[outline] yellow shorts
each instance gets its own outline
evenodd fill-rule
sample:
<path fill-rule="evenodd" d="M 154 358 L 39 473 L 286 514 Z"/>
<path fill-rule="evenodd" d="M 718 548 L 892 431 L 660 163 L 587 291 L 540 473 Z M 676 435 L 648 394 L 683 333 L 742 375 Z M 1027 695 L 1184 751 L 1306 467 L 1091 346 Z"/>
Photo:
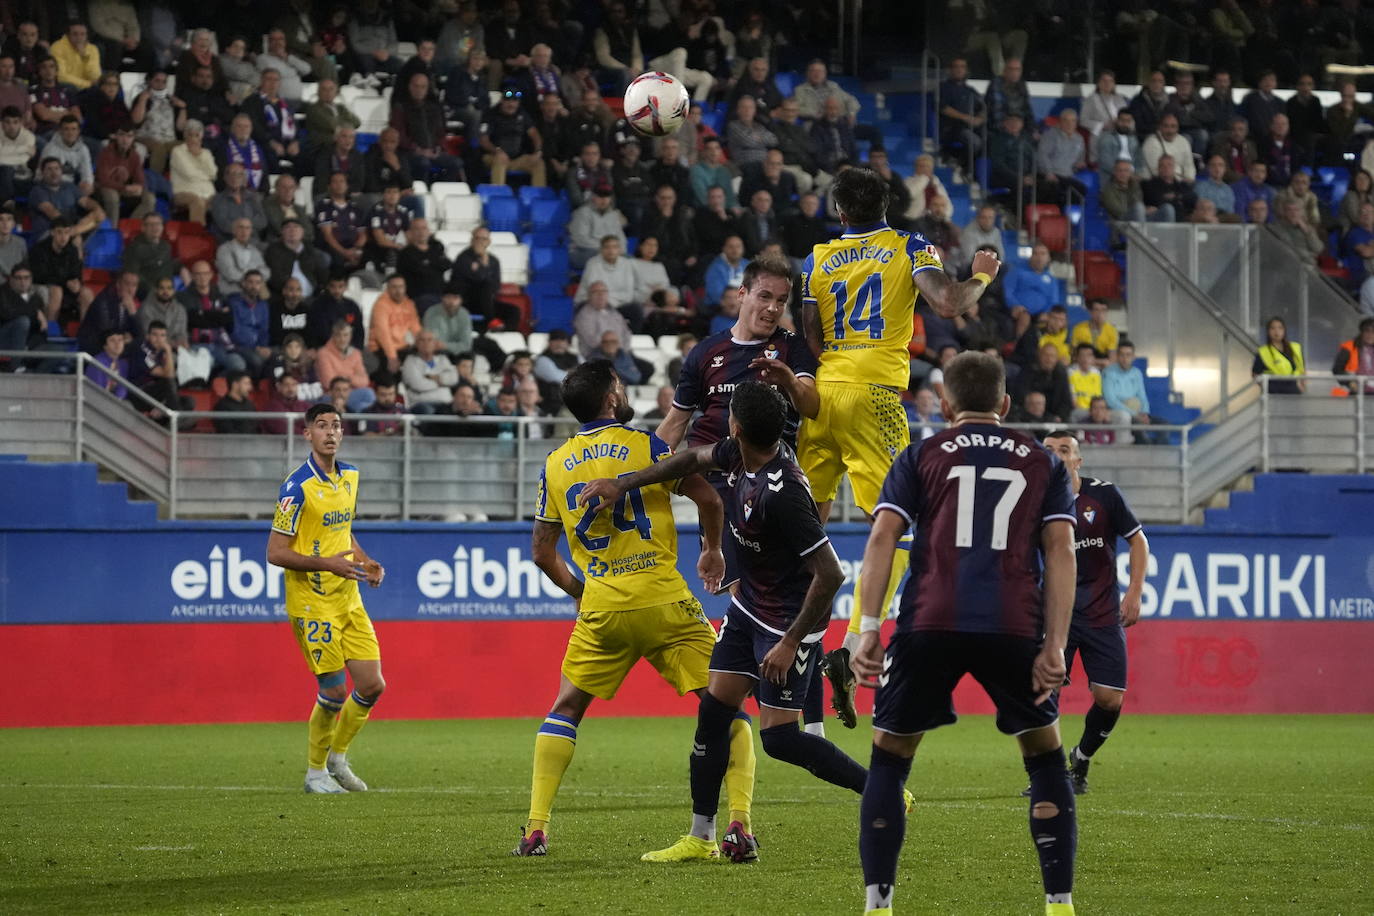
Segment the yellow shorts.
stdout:
<path fill-rule="evenodd" d="M 817 387 L 821 405 L 816 418 L 805 420 L 801 425 L 797 450 L 800 464 L 807 476 L 816 502 L 830 501 L 836 497 L 842 477 L 848 474 L 857 507 L 870 514 L 878 501 L 879 493 L 896 456 L 910 445 L 910 431 L 899 393 L 888 388 L 863 383 L 819 381 Z"/>
<path fill-rule="evenodd" d="M 562 666 L 562 673 L 574 686 L 603 700 L 612 700 L 631 668 L 644 657 L 680 695 L 707 686 L 709 662 L 716 635 L 699 602 L 693 597 L 668 604 L 623 611 L 581 611 L 569 640 Z"/>
<path fill-rule="evenodd" d="M 343 670 L 346 660 L 380 660 L 380 648 L 372 623 L 363 606 L 359 604 L 347 612 L 317 618 L 290 616 L 291 624 L 298 643 L 313 674 L 318 675 Z"/>

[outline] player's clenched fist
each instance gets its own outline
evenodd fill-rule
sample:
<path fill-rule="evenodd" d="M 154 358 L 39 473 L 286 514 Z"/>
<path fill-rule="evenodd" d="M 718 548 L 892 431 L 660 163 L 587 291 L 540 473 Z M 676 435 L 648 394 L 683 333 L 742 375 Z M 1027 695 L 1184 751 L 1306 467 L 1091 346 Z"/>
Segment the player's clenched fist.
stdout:
<path fill-rule="evenodd" d="M 1032 687 L 1036 694 L 1035 701 L 1038 705 L 1048 699 L 1051 693 L 1063 685 L 1066 671 L 1063 649 L 1045 647 L 1040 650 L 1034 662 L 1032 674 Z"/>
<path fill-rule="evenodd" d="M 983 273 L 994 279 L 1001 268 L 1001 262 L 995 252 L 986 250 L 980 250 L 974 253 L 971 268 L 972 275 Z"/>

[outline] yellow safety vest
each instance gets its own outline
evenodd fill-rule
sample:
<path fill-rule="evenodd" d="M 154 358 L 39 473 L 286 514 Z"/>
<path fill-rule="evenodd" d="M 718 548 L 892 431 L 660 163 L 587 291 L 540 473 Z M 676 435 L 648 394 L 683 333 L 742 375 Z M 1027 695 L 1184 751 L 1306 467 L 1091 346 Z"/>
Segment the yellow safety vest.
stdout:
<path fill-rule="evenodd" d="M 1259 348 L 1258 354 L 1268 374 L 1279 376 L 1305 375 L 1304 361 L 1300 345 L 1295 342 L 1288 342 L 1292 352 L 1291 360 L 1275 347 L 1269 344 L 1265 344 Z"/>

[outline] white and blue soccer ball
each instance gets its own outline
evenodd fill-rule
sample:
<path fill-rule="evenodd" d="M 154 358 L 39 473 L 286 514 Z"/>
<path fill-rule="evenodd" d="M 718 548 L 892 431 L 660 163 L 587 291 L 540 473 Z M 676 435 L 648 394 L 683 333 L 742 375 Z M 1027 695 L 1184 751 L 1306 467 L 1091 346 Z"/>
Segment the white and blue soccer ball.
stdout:
<path fill-rule="evenodd" d="M 686 88 L 680 80 L 670 74 L 658 71 L 652 71 L 639 75 L 627 87 L 624 98 L 625 119 L 636 132 L 649 136 L 664 136 L 677 130 L 686 120 L 690 106 L 690 98 Z"/>

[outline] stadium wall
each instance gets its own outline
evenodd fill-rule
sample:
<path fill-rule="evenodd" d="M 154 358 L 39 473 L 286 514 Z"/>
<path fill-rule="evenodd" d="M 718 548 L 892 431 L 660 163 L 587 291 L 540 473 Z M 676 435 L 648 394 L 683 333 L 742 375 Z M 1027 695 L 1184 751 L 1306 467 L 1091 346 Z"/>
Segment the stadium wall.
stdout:
<path fill-rule="evenodd" d="M 46 531 L 0 529 L 0 626 L 12 673 L 0 727 L 297 720 L 307 713 L 315 690 L 284 620 L 280 574 L 264 562 L 266 535 L 262 523 L 160 523 L 137 528 Z M 1374 652 L 1374 537 L 1222 535 L 1195 528 L 1150 530 L 1153 551 L 1140 625 L 1130 630 L 1130 708 L 1144 713 L 1374 713 L 1374 685 L 1365 664 Z M 390 718 L 534 717 L 544 715 L 557 687 L 558 662 L 573 618 L 573 605 L 547 582 L 528 559 L 528 525 L 469 525 L 360 523 L 358 537 L 389 570 L 383 588 L 363 594 L 382 642 L 389 691 L 382 705 Z M 598 704 L 596 715 L 688 715 L 693 709 L 640 665 L 611 704 Z M 839 639 L 852 606 L 852 579 L 860 566 L 865 532 L 860 526 L 836 526 L 833 536 L 848 582 L 836 600 L 830 644 Z M 966 681 L 955 696 L 959 711 L 991 712 L 980 690 Z M 1071 687 L 1065 694 L 1068 712 L 1086 709 L 1087 691 Z M 695 537 L 683 537 L 682 569 L 695 568 Z M 707 600 L 712 617 L 726 611 L 723 599 Z"/>

